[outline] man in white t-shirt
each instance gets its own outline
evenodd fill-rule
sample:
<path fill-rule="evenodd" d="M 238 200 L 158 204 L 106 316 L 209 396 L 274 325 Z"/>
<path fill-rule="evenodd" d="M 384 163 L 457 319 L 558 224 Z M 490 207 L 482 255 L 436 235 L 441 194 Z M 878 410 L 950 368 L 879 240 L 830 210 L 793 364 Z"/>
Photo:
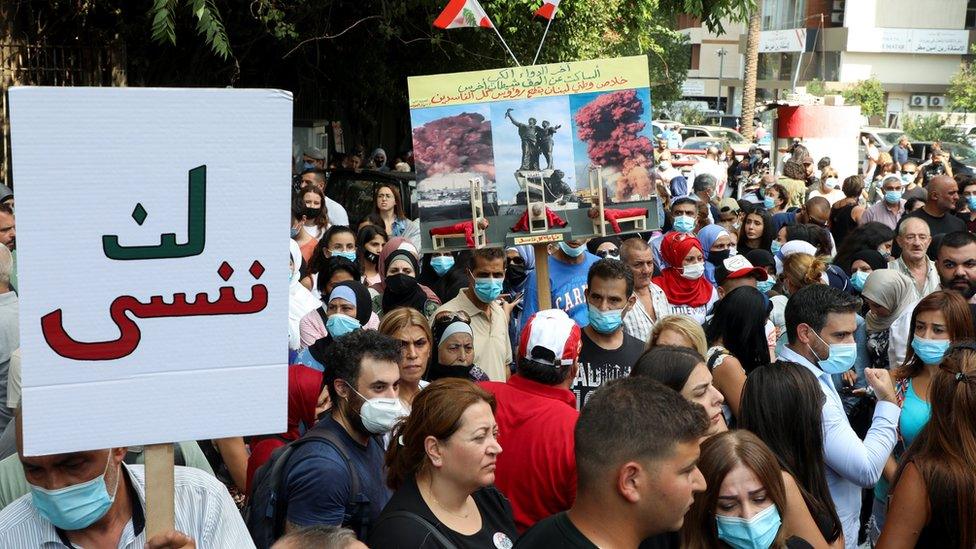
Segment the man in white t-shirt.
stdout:
<path fill-rule="evenodd" d="M 325 203 L 329 221 L 332 225 L 340 225 L 349 226 L 349 220 L 348 215 L 344 207 L 337 202 L 326 196 Z M 326 185 L 326 175 L 324 170 L 318 169 L 311 169 L 303 172 L 301 176 L 302 186 L 309 185 L 316 187 L 325 193 Z"/>

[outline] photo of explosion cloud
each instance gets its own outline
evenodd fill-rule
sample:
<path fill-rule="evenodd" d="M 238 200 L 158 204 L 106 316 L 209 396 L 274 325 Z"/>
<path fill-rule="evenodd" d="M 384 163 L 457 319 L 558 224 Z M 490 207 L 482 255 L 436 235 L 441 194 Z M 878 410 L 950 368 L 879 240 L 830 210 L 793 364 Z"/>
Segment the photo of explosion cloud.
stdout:
<path fill-rule="evenodd" d="M 497 194 L 495 190 L 495 170 L 489 109 L 484 105 L 467 105 L 465 106 L 416 109 L 411 112 L 413 127 L 413 143 L 418 182 L 417 187 L 418 204 L 426 221 L 470 218 L 470 178 L 481 177 L 486 216 L 497 215 Z"/>
<path fill-rule="evenodd" d="M 613 203 L 643 200 L 655 195 L 654 186 L 649 172 L 653 159 L 653 147 L 651 129 L 651 106 L 649 89 L 633 89 L 612 92 L 583 94 L 569 96 L 573 122 L 576 180 L 587 181 L 589 166 L 593 164 L 602 167 L 603 180 L 609 200 Z"/>

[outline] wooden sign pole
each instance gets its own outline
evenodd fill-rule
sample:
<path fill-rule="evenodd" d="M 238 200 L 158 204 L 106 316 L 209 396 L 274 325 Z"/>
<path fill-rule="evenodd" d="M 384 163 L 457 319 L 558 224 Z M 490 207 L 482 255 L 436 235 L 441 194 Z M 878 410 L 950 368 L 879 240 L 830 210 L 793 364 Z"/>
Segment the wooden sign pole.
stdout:
<path fill-rule="evenodd" d="M 551 309 L 552 305 L 549 275 L 548 256 L 548 243 L 537 243 L 533 245 L 535 260 L 535 266 L 537 278 L 537 288 L 538 310 Z"/>
<path fill-rule="evenodd" d="M 155 444 L 145 446 L 144 454 L 145 458 L 146 500 L 146 539 L 150 540 L 154 536 L 174 529 L 175 521 L 174 482 L 174 449 L 173 444 Z"/>

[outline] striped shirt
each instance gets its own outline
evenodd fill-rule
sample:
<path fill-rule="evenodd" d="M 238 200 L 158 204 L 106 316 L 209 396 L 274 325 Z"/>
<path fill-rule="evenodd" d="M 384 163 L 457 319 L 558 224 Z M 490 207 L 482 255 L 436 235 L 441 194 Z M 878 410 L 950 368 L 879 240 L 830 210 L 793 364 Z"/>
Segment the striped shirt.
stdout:
<path fill-rule="evenodd" d="M 211 475 L 197 469 L 176 466 L 174 475 L 175 529 L 193 538 L 198 548 L 253 548 L 254 546 L 239 512 L 225 487 Z M 27 493 L 0 511 L 0 548 L 32 548 L 57 549 L 70 547 L 62 542 L 54 525 L 39 514 L 32 504 L 31 495 Z M 137 495 L 139 504 L 145 508 L 145 475 L 144 466 L 122 464 Z M 136 536 L 131 518 L 123 529 L 118 549 L 142 549 L 147 541 L 145 528 Z"/>

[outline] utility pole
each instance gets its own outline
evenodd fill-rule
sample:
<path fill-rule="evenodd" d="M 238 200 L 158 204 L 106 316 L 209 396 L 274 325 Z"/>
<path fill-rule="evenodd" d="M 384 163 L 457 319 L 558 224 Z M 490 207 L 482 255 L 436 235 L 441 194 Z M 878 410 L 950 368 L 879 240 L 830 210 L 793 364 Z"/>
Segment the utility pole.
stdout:
<path fill-rule="evenodd" d="M 721 108 L 721 83 L 723 74 L 724 64 L 724 58 L 728 52 L 725 48 L 721 48 L 716 51 L 716 55 L 720 58 L 720 63 L 718 81 L 718 89 L 716 97 L 716 111 L 723 112 Z"/>

